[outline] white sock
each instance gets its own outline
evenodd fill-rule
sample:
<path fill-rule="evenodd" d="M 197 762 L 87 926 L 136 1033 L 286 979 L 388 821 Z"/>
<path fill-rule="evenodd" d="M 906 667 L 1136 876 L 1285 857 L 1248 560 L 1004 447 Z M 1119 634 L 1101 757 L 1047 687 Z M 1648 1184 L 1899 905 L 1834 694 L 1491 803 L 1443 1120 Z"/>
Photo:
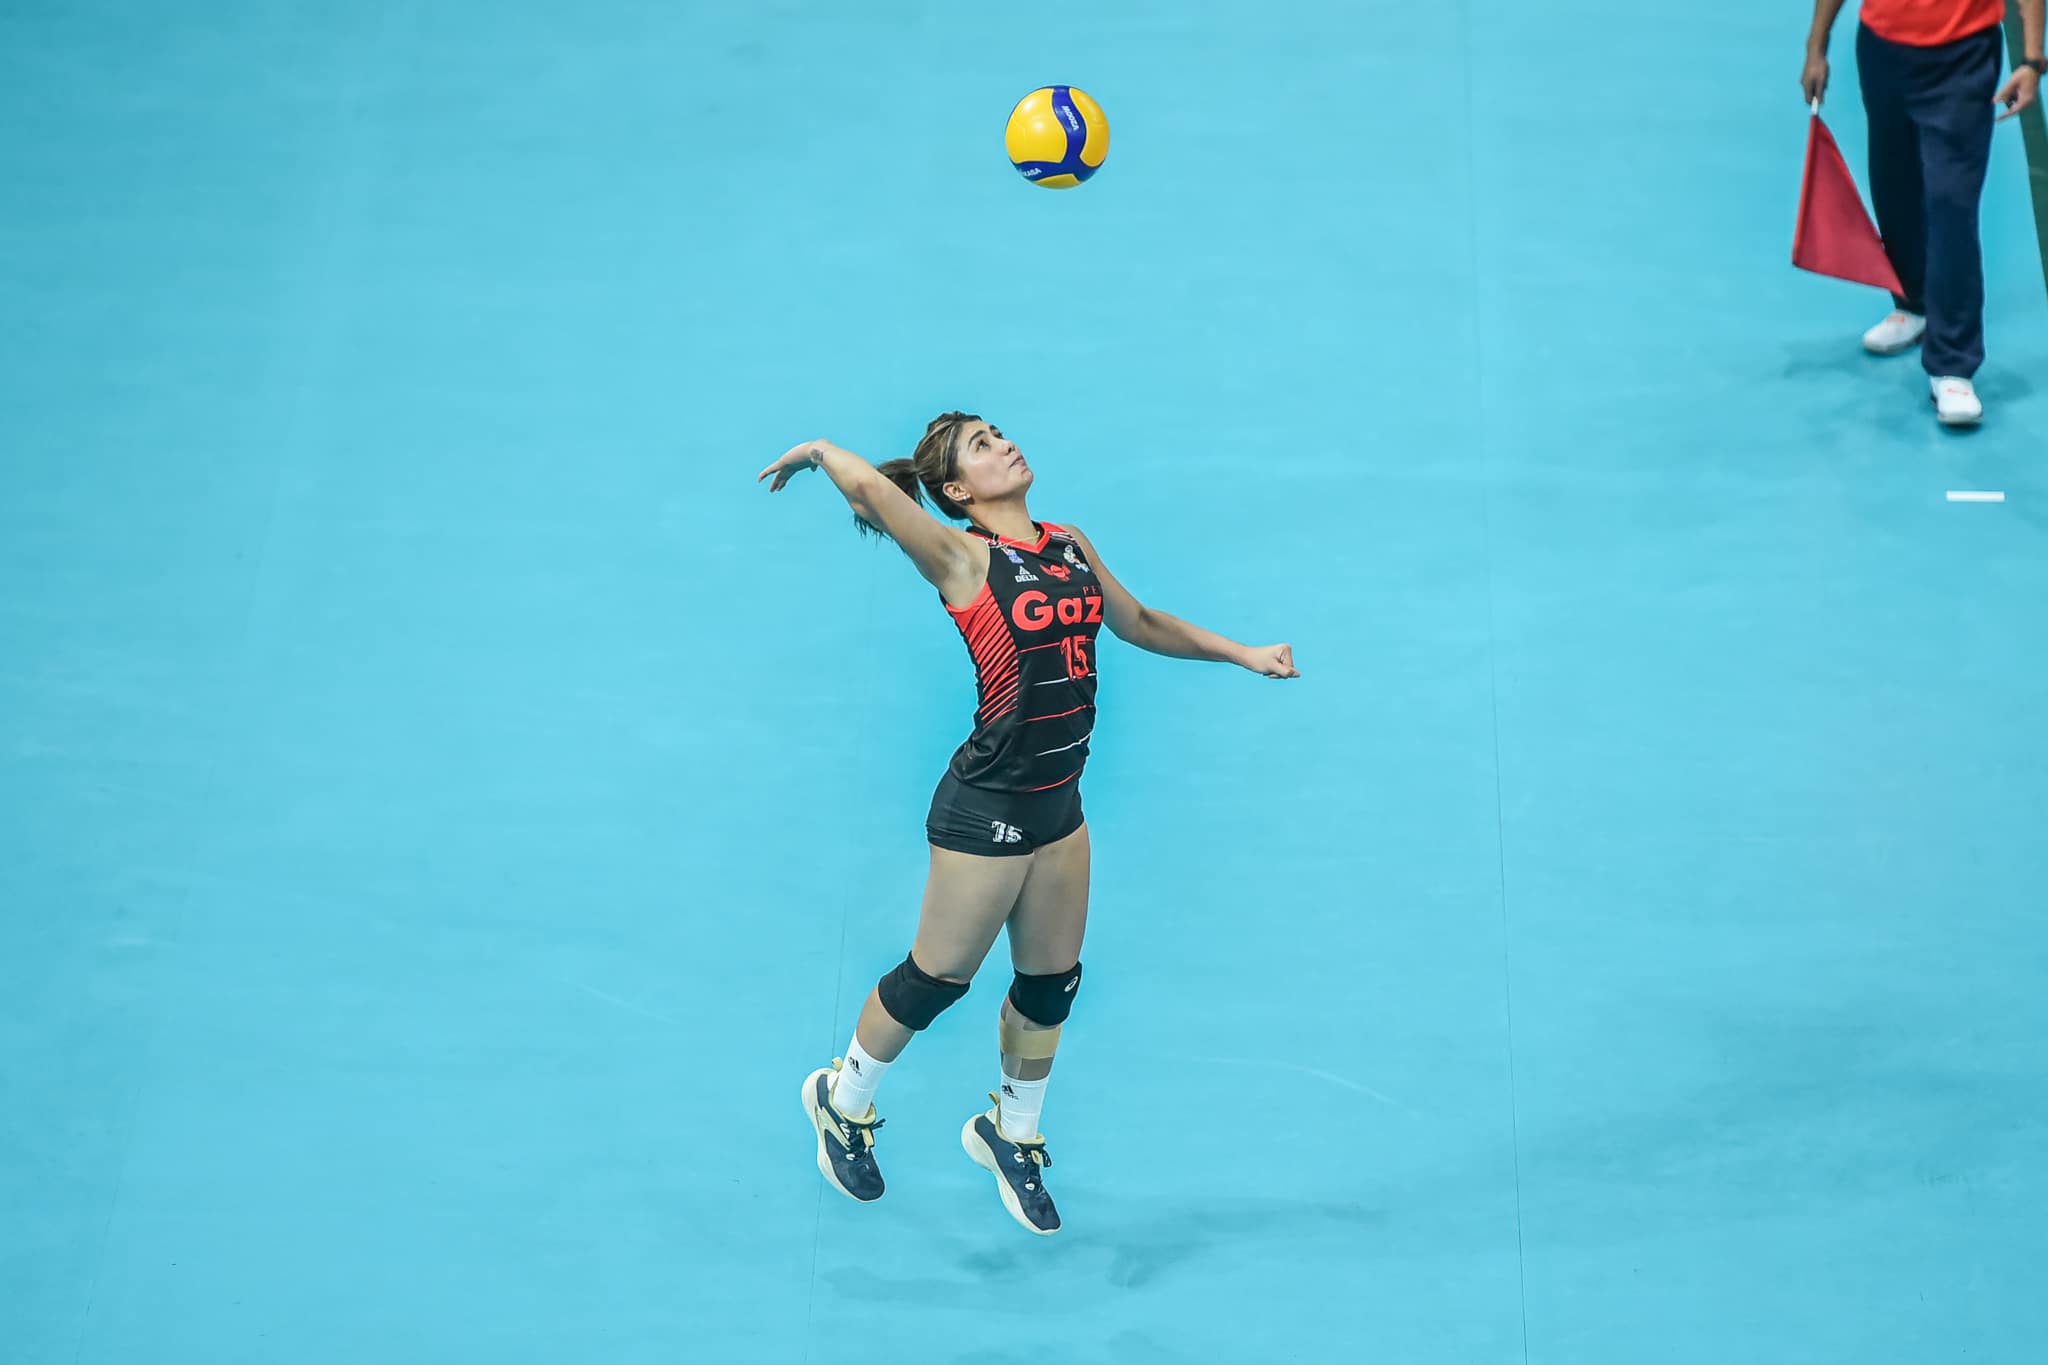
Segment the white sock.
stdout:
<path fill-rule="evenodd" d="M 846 1118 L 857 1120 L 863 1119 L 872 1105 L 873 1098 L 886 1071 L 892 1063 L 875 1059 L 859 1044 L 857 1033 L 849 1043 L 843 1063 L 835 1078 L 831 1092 L 831 1104 Z"/>
<path fill-rule="evenodd" d="M 1015 1143 L 1040 1137 L 1038 1127 L 1049 1077 L 1028 1081 L 1003 1075 L 1000 1082 L 998 1112 L 1000 1133 L 1003 1137 Z"/>

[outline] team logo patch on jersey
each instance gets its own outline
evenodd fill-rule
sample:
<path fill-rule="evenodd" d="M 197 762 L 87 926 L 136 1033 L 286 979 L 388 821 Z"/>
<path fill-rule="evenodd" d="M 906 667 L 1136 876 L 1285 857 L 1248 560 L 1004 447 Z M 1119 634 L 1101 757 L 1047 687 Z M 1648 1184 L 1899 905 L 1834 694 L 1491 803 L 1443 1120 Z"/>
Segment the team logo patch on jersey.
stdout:
<path fill-rule="evenodd" d="M 1065 562 L 1080 572 L 1090 572 L 1089 566 L 1080 558 L 1074 545 L 1070 543 L 1064 549 Z"/>
<path fill-rule="evenodd" d="M 1072 571 L 1067 565 L 1049 562 L 1044 565 L 1045 571 L 1050 574 L 1058 581 L 1065 582 L 1069 580 Z"/>

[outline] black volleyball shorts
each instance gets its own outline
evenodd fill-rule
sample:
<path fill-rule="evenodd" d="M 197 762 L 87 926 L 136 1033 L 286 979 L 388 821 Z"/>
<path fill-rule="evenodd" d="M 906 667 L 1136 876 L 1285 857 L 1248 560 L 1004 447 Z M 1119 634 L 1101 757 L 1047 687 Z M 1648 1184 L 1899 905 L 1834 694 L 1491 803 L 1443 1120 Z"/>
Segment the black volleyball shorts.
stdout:
<path fill-rule="evenodd" d="M 963 784 L 948 770 L 935 791 L 926 823 L 928 841 L 936 847 L 979 856 L 1025 856 L 1074 833 L 1084 824 L 1079 778 L 1044 792 L 1016 793 L 992 791 Z"/>

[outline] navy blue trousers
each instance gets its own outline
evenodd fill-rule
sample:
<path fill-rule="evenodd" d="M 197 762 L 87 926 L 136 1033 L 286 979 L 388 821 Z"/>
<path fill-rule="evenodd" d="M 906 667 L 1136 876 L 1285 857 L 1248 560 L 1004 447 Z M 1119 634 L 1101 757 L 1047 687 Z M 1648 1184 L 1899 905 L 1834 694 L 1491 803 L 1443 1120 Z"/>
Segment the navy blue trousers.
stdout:
<path fill-rule="evenodd" d="M 1993 102 L 2002 68 L 2001 30 L 1997 27 L 1937 47 L 1914 47 L 1889 42 L 1859 24 L 1856 55 L 1868 122 L 1870 186 L 1877 224 L 1905 294 L 1894 301 L 1900 308 L 1926 316 L 1927 330 L 1922 345 L 1923 364 L 1930 375 L 1972 377 L 1983 362 L 1983 281 L 1978 209 L 1989 162 L 1995 111 Z"/>

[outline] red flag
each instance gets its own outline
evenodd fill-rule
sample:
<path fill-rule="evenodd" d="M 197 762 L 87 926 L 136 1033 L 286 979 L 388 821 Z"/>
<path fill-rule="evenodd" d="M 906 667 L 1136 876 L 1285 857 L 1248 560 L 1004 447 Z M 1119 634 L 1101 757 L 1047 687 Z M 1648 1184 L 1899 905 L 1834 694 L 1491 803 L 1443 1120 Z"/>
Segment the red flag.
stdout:
<path fill-rule="evenodd" d="M 1795 268 L 1873 286 L 1898 295 L 1904 292 L 1837 145 L 1816 111 L 1812 118 L 1792 258 Z"/>

